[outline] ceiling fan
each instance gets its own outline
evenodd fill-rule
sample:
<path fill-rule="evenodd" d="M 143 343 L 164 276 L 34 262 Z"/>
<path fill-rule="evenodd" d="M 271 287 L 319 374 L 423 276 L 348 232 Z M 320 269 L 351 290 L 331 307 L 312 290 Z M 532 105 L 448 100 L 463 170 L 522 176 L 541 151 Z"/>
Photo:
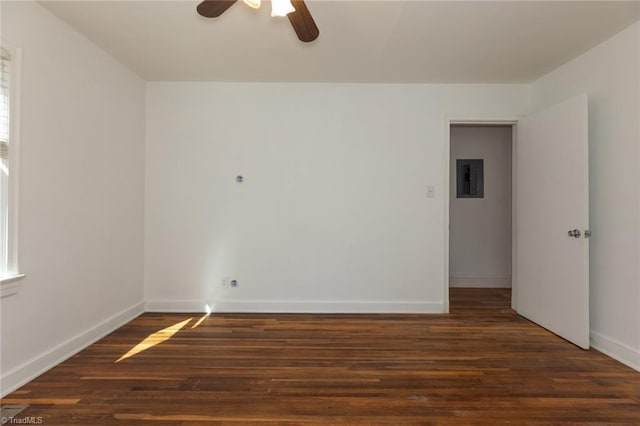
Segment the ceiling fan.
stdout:
<path fill-rule="evenodd" d="M 306 5 L 303 0 L 272 0 L 272 16 L 287 16 L 299 39 L 304 42 L 310 42 L 316 39 L 319 35 L 319 30 L 314 21 Z M 214 18 L 221 15 L 238 0 L 203 0 L 197 7 L 197 12 L 202 16 L 208 18 Z M 254 8 L 260 7 L 260 0 L 243 0 L 245 3 Z"/>

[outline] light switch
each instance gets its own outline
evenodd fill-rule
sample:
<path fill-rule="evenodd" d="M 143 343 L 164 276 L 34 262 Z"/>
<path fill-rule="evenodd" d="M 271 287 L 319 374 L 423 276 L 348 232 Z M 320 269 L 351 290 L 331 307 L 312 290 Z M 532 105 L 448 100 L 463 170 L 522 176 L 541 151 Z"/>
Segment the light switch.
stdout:
<path fill-rule="evenodd" d="M 427 198 L 434 198 L 435 196 L 435 187 L 433 186 L 427 186 L 426 195 Z"/>

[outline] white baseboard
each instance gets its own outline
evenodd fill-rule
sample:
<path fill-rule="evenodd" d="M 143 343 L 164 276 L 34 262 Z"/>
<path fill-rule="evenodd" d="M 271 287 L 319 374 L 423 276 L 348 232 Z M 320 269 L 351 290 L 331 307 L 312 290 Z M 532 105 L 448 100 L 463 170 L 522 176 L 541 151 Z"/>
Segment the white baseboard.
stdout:
<path fill-rule="evenodd" d="M 449 287 L 461 287 L 484 288 L 511 288 L 511 276 L 487 275 L 476 275 L 452 274 L 449 278 Z"/>
<path fill-rule="evenodd" d="M 603 335 L 594 331 L 590 331 L 590 343 L 593 348 L 614 359 L 640 372 L 640 351 L 632 348 L 616 340 Z"/>
<path fill-rule="evenodd" d="M 304 301 L 249 301 L 227 300 L 222 301 L 188 300 L 175 301 L 171 300 L 148 300 L 145 306 L 145 312 L 161 312 L 202 313 L 206 311 L 206 305 L 210 306 L 211 312 L 242 313 L 444 313 L 444 302 L 389 302 L 367 301 L 322 301 L 318 302 Z"/>
<path fill-rule="evenodd" d="M 1 376 L 2 387 L 0 394 L 3 397 L 39 376 L 48 370 L 64 361 L 93 343 L 127 323 L 144 312 L 144 302 L 139 303 L 112 316 L 86 331 L 79 334 L 56 346 L 40 355 L 35 357 Z"/>

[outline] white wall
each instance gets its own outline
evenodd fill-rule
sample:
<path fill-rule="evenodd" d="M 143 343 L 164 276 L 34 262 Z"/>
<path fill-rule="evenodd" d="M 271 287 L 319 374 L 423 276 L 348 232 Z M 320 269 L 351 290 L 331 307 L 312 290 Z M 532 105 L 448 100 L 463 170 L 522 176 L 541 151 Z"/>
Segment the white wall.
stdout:
<path fill-rule="evenodd" d="M 451 155 L 450 160 L 450 257 L 449 270 L 451 287 L 511 287 L 511 165 L 512 131 L 511 126 L 452 126 L 450 136 Z M 484 159 L 484 198 L 456 198 L 456 159 Z"/>
<path fill-rule="evenodd" d="M 141 311 L 143 295 L 144 103 L 145 84 L 135 75 L 51 14 L 36 2 L 2 2 L 2 37 L 23 50 L 21 95 L 22 149 L 20 207 L 21 271 L 27 275 L 18 294 L 3 298 L 1 302 L 1 356 L 2 394 L 6 393 L 79 349 Z"/>
<path fill-rule="evenodd" d="M 638 24 L 636 24 L 636 30 L 638 42 L 636 43 L 636 57 L 638 74 L 640 74 L 640 28 L 638 28 Z M 640 212 L 640 171 L 638 174 L 637 205 L 638 212 Z M 640 109 L 640 80 L 640 75 L 636 81 L 636 84 L 638 108 Z M 638 344 L 639 349 L 640 347 L 640 319 L 638 321 L 639 324 L 636 328 L 636 337 Z M 638 257 L 636 262 L 637 266 L 637 276 L 640 277 L 640 247 L 637 254 Z M 637 236 L 640 245 L 640 215 L 638 215 Z M 640 167 L 640 148 L 637 149 L 637 160 L 636 164 Z M 638 141 L 640 141 L 640 120 L 637 120 L 638 134 Z M 637 306 L 640 306 L 640 290 L 637 291 Z M 637 365 L 640 365 L 640 360 L 638 360 Z M 640 351 L 635 351 L 636 355 Z M 639 312 L 638 317 L 640 317 Z"/>
<path fill-rule="evenodd" d="M 367 312 L 439 312 L 443 310 L 444 263 L 444 138 L 446 114 L 477 116 L 481 114 L 505 115 L 524 114 L 529 110 L 529 87 L 524 85 L 486 86 L 299 84 L 151 83 L 147 86 L 147 157 L 145 296 L 148 310 L 202 310 L 207 302 L 217 310 Z M 239 280 L 240 287 L 226 290 L 219 282 L 224 276 Z M 426 199 L 426 185 L 435 185 L 436 198 Z M 236 184 L 235 175 L 243 175 L 246 183 Z"/>
<path fill-rule="evenodd" d="M 590 156 L 590 217 L 592 236 L 590 243 L 590 273 L 591 327 L 594 346 L 636 367 L 640 368 L 640 250 L 640 133 L 639 82 L 640 76 L 639 55 L 640 24 L 636 24 L 532 84 L 532 103 L 535 111 L 581 93 L 587 93 L 589 98 L 590 132 L 589 144 Z"/>

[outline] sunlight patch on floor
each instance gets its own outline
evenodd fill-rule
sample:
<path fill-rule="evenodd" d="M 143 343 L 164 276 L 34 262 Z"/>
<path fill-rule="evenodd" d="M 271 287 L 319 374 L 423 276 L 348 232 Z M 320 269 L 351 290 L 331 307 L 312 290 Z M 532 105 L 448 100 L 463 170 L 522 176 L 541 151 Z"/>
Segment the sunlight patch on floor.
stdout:
<path fill-rule="evenodd" d="M 119 358 L 115 363 L 119 363 L 121 361 L 131 357 L 168 340 L 175 334 L 188 324 L 193 319 L 189 317 L 189 319 L 179 322 L 152 334 L 145 338 L 145 339 Z"/>
<path fill-rule="evenodd" d="M 210 313 L 206 313 L 190 328 L 193 329 L 194 329 L 198 327 L 203 321 L 209 317 Z"/>

